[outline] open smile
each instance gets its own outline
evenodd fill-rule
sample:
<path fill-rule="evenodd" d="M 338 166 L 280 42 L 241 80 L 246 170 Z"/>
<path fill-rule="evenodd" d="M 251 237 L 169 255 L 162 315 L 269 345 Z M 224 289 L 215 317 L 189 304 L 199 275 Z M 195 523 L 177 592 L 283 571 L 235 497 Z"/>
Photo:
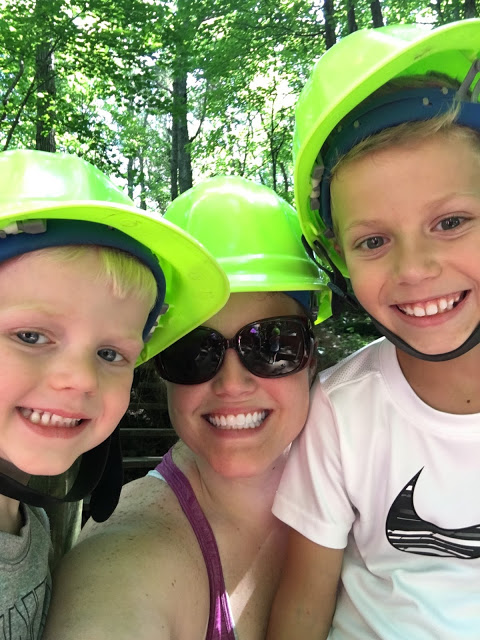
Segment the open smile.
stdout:
<path fill-rule="evenodd" d="M 428 316 L 433 316 L 445 313 L 455 308 L 458 304 L 464 300 L 468 292 L 466 290 L 432 299 L 396 305 L 397 309 L 407 316 L 421 317 Z"/>
<path fill-rule="evenodd" d="M 216 428 L 225 430 L 242 429 L 254 429 L 260 427 L 270 412 L 265 410 L 246 413 L 232 414 L 208 414 L 204 416 L 209 423 Z"/>
<path fill-rule="evenodd" d="M 65 417 L 50 412 L 22 407 L 17 407 L 22 416 L 35 425 L 40 425 L 48 427 L 55 427 L 66 428 L 79 426 L 84 420 L 83 418 Z"/>

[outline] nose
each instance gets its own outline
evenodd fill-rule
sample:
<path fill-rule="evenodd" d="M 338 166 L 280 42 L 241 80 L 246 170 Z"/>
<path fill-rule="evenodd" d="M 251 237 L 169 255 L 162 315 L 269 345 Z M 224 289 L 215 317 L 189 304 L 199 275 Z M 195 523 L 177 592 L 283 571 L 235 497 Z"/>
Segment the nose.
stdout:
<path fill-rule="evenodd" d="M 256 386 L 255 376 L 248 371 L 241 362 L 238 355 L 234 349 L 228 348 L 225 353 L 221 368 L 220 369 L 213 380 L 213 388 L 217 395 L 225 395 L 236 396 L 250 393 Z"/>
<path fill-rule="evenodd" d="M 433 241 L 426 239 L 421 238 L 407 241 L 402 240 L 397 242 L 393 252 L 393 275 L 398 284 L 408 284 L 408 285 L 421 283 L 423 280 L 437 277 L 441 272 L 441 265 L 437 250 L 433 245 Z"/>
<path fill-rule="evenodd" d="M 85 394 L 94 395 L 98 387 L 98 373 L 96 365 L 95 358 L 89 353 L 82 352 L 74 353 L 70 350 L 57 354 L 53 361 L 48 364 L 48 379 L 50 386 L 56 390 L 70 390 L 79 392 Z"/>

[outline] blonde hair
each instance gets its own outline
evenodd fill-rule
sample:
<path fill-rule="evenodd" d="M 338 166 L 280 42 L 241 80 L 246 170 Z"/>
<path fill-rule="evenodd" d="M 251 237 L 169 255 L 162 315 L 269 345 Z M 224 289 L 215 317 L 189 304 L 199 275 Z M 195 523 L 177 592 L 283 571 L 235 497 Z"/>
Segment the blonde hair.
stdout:
<path fill-rule="evenodd" d="M 123 300 L 132 294 L 150 303 L 150 310 L 154 306 L 158 292 L 156 280 L 149 268 L 132 255 L 119 249 L 92 245 L 72 245 L 46 248 L 38 250 L 53 260 L 60 262 L 73 262 L 93 251 L 99 258 L 99 269 L 96 277 L 97 281 L 104 281 L 110 285 L 115 296 Z M 29 253 L 17 257 L 18 260 Z"/>

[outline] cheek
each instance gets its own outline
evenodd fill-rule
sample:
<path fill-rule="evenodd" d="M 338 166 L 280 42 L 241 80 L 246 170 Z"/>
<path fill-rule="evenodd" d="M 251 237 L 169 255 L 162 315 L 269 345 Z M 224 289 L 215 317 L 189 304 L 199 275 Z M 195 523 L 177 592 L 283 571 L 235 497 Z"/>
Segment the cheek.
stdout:
<path fill-rule="evenodd" d="M 363 306 L 371 300 L 373 292 L 380 290 L 375 283 L 377 279 L 375 271 L 367 270 L 357 264 L 352 264 L 347 261 L 347 267 L 349 271 L 351 286 L 356 297 Z"/>
<path fill-rule="evenodd" d="M 309 402 L 309 370 L 308 367 L 299 373 L 276 380 L 271 380 L 270 394 L 275 397 L 279 405 L 284 412 L 289 414 L 289 419 L 292 424 L 303 426 L 308 412 Z"/>
<path fill-rule="evenodd" d="M 119 415 L 119 419 L 124 415 L 128 408 L 131 398 L 131 389 L 133 381 L 133 373 L 126 375 L 124 379 L 111 381 L 111 386 L 108 394 L 110 402 L 111 411 Z"/>
<path fill-rule="evenodd" d="M 204 385 L 180 385 L 169 383 L 165 383 L 167 388 L 167 399 L 169 416 L 173 427 L 177 430 L 177 427 L 181 427 L 181 423 L 188 419 L 192 414 L 196 406 L 198 406 L 201 394 L 201 387 Z"/>

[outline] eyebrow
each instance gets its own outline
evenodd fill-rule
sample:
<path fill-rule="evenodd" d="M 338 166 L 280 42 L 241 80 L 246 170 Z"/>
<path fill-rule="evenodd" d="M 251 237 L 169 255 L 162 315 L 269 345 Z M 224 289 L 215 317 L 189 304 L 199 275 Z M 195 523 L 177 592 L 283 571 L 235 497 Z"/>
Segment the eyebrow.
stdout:
<path fill-rule="evenodd" d="M 435 200 L 428 204 L 427 209 L 431 211 L 448 203 L 456 198 L 474 198 L 478 200 L 480 199 L 480 192 L 472 192 L 458 192 L 450 193 Z M 382 218 L 374 218 L 376 219 L 358 220 L 354 221 L 346 226 L 342 232 L 345 233 L 353 230 L 358 227 L 369 228 L 377 228 L 385 222 Z"/>
<path fill-rule="evenodd" d="M 367 229 L 370 228 L 375 229 L 379 227 L 379 226 L 385 222 L 381 219 L 363 220 L 355 221 L 345 227 L 342 232 L 343 233 L 349 232 L 353 230 L 358 227 L 362 227 Z"/>

